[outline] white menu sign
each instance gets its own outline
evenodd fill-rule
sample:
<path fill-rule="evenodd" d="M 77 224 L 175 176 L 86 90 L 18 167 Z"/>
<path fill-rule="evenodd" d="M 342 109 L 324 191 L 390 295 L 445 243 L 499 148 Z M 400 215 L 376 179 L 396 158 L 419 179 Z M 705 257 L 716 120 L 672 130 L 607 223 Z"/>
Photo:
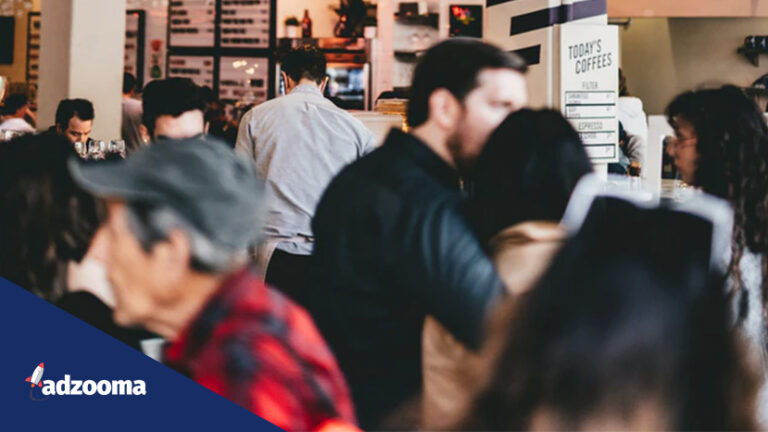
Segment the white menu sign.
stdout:
<path fill-rule="evenodd" d="M 221 46 L 227 48 L 269 48 L 270 36 L 270 0 L 221 0 L 222 13 L 220 22 L 221 32 Z"/>
<path fill-rule="evenodd" d="M 174 47 L 213 47 L 215 42 L 215 22 L 216 0 L 171 0 L 169 7 L 169 46 Z"/>
<path fill-rule="evenodd" d="M 596 162 L 609 163 L 618 161 L 618 77 L 619 57 L 618 30 L 616 26 L 573 24 L 560 25 L 561 43 L 561 83 L 560 88 L 561 106 L 563 113 L 579 133 L 591 159 Z"/>
<path fill-rule="evenodd" d="M 168 62 L 168 77 L 177 77 L 188 78 L 200 86 L 207 86 L 213 88 L 213 83 L 214 61 L 213 57 L 201 56 L 192 56 L 170 55 Z"/>
<path fill-rule="evenodd" d="M 238 100 L 248 104 L 253 103 L 257 104 L 266 101 L 267 97 L 269 70 L 269 60 L 265 58 L 245 57 L 221 57 L 220 63 L 219 96 L 221 100 Z"/>

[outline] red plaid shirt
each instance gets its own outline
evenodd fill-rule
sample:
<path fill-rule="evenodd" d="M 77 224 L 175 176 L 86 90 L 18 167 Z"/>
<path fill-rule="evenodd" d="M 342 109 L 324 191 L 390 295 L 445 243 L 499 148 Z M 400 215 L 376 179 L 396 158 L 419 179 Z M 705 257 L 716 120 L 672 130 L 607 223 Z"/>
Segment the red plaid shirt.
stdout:
<path fill-rule="evenodd" d="M 195 319 L 165 351 L 166 363 L 211 390 L 227 398 L 285 430 L 316 430 L 324 427 L 323 423 L 336 419 L 355 424 L 354 411 L 347 386 L 334 358 L 307 313 L 281 294 L 267 287 L 260 276 L 250 270 L 245 270 L 228 279 Z"/>

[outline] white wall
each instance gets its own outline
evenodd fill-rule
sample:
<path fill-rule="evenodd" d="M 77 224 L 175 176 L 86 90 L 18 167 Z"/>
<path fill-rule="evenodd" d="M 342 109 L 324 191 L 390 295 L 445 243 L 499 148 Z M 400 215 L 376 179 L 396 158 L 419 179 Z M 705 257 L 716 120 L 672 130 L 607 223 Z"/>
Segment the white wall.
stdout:
<path fill-rule="evenodd" d="M 340 1 L 336 0 L 277 0 L 277 19 L 276 21 L 278 38 L 285 36 L 285 19 L 291 16 L 295 16 L 300 20 L 303 18 L 304 10 L 308 10 L 313 23 L 313 37 L 317 37 L 324 38 L 333 37 L 333 30 L 337 20 L 337 15 L 330 7 L 338 7 Z"/>
<path fill-rule="evenodd" d="M 43 0 L 41 13 L 42 21 L 40 64 L 40 88 L 38 100 L 38 125 L 44 127 L 54 123 L 55 111 L 59 101 L 65 98 L 84 98 L 93 102 L 96 114 L 92 136 L 98 139 L 113 139 L 120 136 L 123 62 L 125 35 L 125 0 Z"/>
<path fill-rule="evenodd" d="M 746 35 L 768 35 L 768 18 L 676 18 L 672 19 L 658 18 L 634 18 L 629 28 L 620 32 L 622 54 L 621 63 L 627 76 L 630 93 L 643 99 L 648 114 L 662 114 L 666 106 L 677 93 L 704 85 L 715 85 L 730 83 L 748 87 L 755 79 L 768 72 L 768 56 L 760 55 L 761 67 L 755 67 L 744 57 L 737 53 L 737 48 L 743 45 Z"/>
<path fill-rule="evenodd" d="M 610 16 L 633 17 L 768 17 L 768 0 L 607 0 L 608 12 Z"/>

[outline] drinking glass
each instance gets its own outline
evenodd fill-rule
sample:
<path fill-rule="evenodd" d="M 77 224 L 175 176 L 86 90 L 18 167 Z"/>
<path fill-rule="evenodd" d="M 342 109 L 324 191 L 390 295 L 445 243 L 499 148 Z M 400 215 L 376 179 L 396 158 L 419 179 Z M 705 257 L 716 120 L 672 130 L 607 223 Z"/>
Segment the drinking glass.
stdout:
<path fill-rule="evenodd" d="M 99 160 L 104 159 L 105 153 L 108 144 L 104 141 L 94 140 L 88 141 L 88 159 Z"/>
<path fill-rule="evenodd" d="M 109 142 L 108 149 L 108 153 L 112 155 L 118 155 L 123 158 L 127 157 L 126 156 L 126 145 L 124 140 L 120 139 L 121 140 L 113 140 Z"/>
<path fill-rule="evenodd" d="M 75 150 L 80 157 L 84 159 L 87 158 L 88 154 L 87 150 L 87 145 L 83 142 L 78 141 L 74 143 L 74 146 Z"/>

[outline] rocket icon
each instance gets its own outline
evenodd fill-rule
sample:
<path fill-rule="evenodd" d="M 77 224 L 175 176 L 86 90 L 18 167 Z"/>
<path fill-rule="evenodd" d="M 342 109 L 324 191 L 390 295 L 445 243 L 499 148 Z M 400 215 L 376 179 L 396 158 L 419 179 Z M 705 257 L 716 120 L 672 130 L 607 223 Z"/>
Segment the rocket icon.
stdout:
<path fill-rule="evenodd" d="M 41 382 L 44 371 L 44 363 L 41 362 L 35 369 L 31 377 L 26 378 L 26 382 L 30 382 L 33 389 L 37 385 L 38 387 L 42 387 L 42 382 Z"/>

